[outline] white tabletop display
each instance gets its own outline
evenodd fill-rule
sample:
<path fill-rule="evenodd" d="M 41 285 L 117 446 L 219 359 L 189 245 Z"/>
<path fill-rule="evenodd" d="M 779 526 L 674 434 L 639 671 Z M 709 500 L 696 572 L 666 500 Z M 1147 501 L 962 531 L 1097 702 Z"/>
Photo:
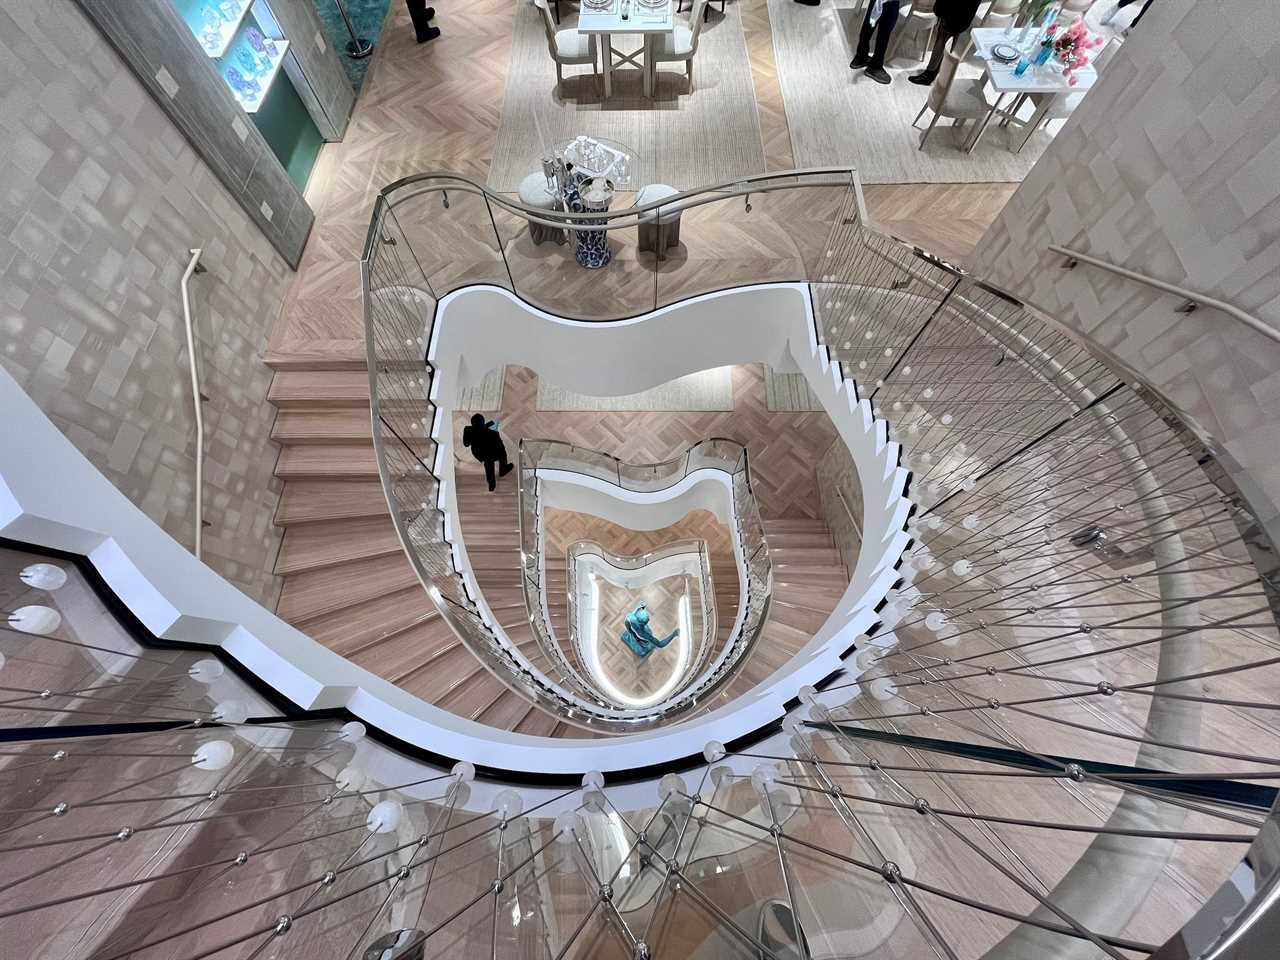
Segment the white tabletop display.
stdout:
<path fill-rule="evenodd" d="M 1037 128 L 1056 96 L 1068 93 L 1076 93 L 1088 90 L 1097 79 L 1096 69 L 1090 64 L 1074 70 L 1072 78 L 1067 76 L 1063 65 L 1052 57 L 1045 63 L 1024 68 L 1022 73 L 1017 72 L 1018 62 L 1003 62 L 993 57 L 993 47 L 1011 42 L 1006 28 L 998 27 L 987 28 L 975 27 L 971 32 L 975 55 L 983 60 L 988 82 L 997 94 L 996 100 L 968 143 L 966 152 L 972 152 L 993 117 L 1000 109 L 1007 95 L 1014 95 L 1016 102 L 1021 103 L 1021 95 L 1032 94 L 1044 95 L 1034 115 L 1025 122 L 1026 132 L 1017 146 L 1019 151 Z"/>
<path fill-rule="evenodd" d="M 618 63 L 629 63 L 640 68 L 643 74 L 644 96 L 652 96 L 654 81 L 652 52 L 655 36 L 674 31 L 675 18 L 672 0 L 582 0 L 577 29 L 580 33 L 600 35 L 604 64 L 604 85 L 606 98 L 612 95 L 612 73 L 615 55 L 619 58 Z M 612 47 L 613 34 L 643 34 L 644 41 L 642 49 L 628 54 Z M 643 55 L 643 62 L 637 59 Z"/>

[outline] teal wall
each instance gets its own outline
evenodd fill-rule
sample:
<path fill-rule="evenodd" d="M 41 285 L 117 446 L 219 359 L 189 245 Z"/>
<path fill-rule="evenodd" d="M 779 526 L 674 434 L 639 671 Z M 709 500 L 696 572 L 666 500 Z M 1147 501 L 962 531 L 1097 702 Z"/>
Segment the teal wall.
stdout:
<path fill-rule="evenodd" d="M 304 188 L 318 155 L 323 139 L 286 73 L 282 70 L 277 76 L 259 110 L 251 116 L 253 121 L 299 190 Z"/>

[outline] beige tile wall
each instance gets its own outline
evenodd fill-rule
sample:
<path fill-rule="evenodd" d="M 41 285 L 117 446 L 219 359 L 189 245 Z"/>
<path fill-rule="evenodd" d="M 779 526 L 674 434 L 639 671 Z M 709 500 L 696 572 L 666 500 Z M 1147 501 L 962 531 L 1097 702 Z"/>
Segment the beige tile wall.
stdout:
<path fill-rule="evenodd" d="M 203 246 L 207 273 L 194 279 L 194 303 L 202 354 L 206 428 L 206 558 L 214 568 L 257 599 L 273 602 L 277 589 L 271 570 L 279 538 L 271 522 L 279 490 L 271 475 L 276 453 L 269 437 L 273 411 L 265 400 L 271 374 L 259 358 L 291 273 L 114 52 L 70 0 L 0 2 L 0 361 L 76 446 L 144 511 L 187 547 L 193 542 L 194 425 L 179 283 L 191 246 Z"/>
<path fill-rule="evenodd" d="M 1274 0 L 1157 0 L 982 240 L 975 255 L 974 271 L 1092 339 L 1167 397 L 1205 435 L 1216 439 L 1222 460 L 1273 533 L 1280 540 L 1280 345 L 1214 310 L 1175 313 L 1180 300 L 1088 266 L 1063 271 L 1063 258 L 1045 249 L 1049 242 L 1071 247 L 1240 306 L 1280 330 L 1280 23 Z"/>

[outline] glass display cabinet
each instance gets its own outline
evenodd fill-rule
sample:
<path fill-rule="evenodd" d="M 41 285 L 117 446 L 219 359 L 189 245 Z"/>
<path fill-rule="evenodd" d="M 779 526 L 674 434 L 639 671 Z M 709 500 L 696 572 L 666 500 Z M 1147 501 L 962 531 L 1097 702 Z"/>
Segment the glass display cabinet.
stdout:
<path fill-rule="evenodd" d="M 214 62 L 222 80 L 257 127 L 298 188 L 303 190 L 323 139 L 289 76 L 302 77 L 294 68 L 281 69 L 290 53 L 290 44 L 266 0 L 171 0 L 205 54 Z"/>
<path fill-rule="evenodd" d="M 278 75 L 289 45 L 267 4 L 262 0 L 173 0 L 204 52 L 216 62 L 221 76 L 246 112 L 252 115 L 260 109 Z"/>

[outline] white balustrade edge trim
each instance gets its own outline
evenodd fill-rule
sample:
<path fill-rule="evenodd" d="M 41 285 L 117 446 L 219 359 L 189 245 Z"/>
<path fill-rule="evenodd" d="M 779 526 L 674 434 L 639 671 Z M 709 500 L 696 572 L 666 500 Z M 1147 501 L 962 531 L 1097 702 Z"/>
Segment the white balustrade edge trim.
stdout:
<path fill-rule="evenodd" d="M 688 330 L 701 305 L 729 297 L 728 314 L 740 322 L 756 305 L 781 334 L 864 471 L 865 529 L 867 552 L 834 615 L 787 667 L 739 702 L 684 724 L 627 737 L 598 740 L 552 740 L 503 731 L 463 719 L 424 702 L 323 647 L 240 592 L 175 541 L 109 482 L 57 429 L 7 372 L 0 371 L 0 409 L 5 409 L 6 442 L 0 445 L 0 536 L 85 555 L 115 594 L 148 629 L 161 638 L 221 648 L 291 701 L 305 709 L 347 708 L 357 717 L 399 739 L 452 758 L 517 771 L 557 774 L 597 769 L 608 773 L 656 764 L 697 753 L 707 740 L 729 741 L 777 719 L 800 686 L 816 682 L 841 665 L 836 656 L 877 619 L 874 608 L 897 577 L 894 567 L 909 538 L 903 528 L 910 503 L 902 496 L 908 472 L 897 466 L 898 446 L 888 441 L 885 421 L 877 420 L 816 342 L 805 284 L 758 286 L 708 295 L 656 312 Z M 481 311 L 495 292 L 471 288 L 454 294 L 453 315 L 470 323 L 464 297 L 472 297 Z M 632 328 L 652 318 L 620 322 Z"/>

